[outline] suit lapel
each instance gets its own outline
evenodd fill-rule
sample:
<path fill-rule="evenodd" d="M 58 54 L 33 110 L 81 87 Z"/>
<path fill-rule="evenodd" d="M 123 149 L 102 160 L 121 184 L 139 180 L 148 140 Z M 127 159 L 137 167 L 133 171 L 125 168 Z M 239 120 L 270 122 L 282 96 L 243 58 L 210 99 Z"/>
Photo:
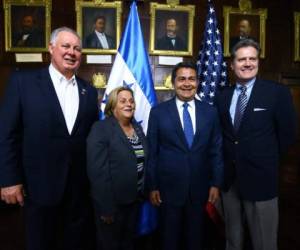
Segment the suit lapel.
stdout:
<path fill-rule="evenodd" d="M 172 121 L 171 126 L 175 126 L 174 127 L 179 138 L 181 142 L 180 145 L 181 145 L 185 148 L 183 149 L 188 149 L 189 147 L 186 140 L 183 129 L 181 123 L 180 118 L 176 104 L 176 100 L 174 97 L 169 103 L 168 110 L 169 110 L 168 114 L 170 115 Z"/>
<path fill-rule="evenodd" d="M 229 128 L 231 129 L 232 133 L 236 133 L 234 131 L 234 129 L 230 112 L 230 108 L 233 95 L 235 89 L 235 85 L 233 86 L 231 86 L 229 90 L 226 94 L 224 106 L 225 106 L 225 111 L 226 117 L 225 115 L 226 123 L 227 123 Z"/>
<path fill-rule="evenodd" d="M 38 83 L 41 89 L 42 93 L 45 97 L 45 101 L 49 104 L 50 108 L 49 113 L 50 111 L 52 115 L 52 119 L 56 119 L 63 129 L 64 129 L 64 133 L 68 133 L 68 132 L 65 120 L 62 109 L 61 108 L 53 83 L 50 76 L 48 68 L 46 68 L 42 70 L 38 80 Z"/>
<path fill-rule="evenodd" d="M 78 88 L 79 102 L 79 106 L 77 115 L 72 131 L 71 135 L 75 134 L 79 127 L 80 123 L 81 122 L 85 112 L 87 99 L 88 94 L 87 90 L 84 85 L 80 79 L 76 78 L 76 80 Z"/>

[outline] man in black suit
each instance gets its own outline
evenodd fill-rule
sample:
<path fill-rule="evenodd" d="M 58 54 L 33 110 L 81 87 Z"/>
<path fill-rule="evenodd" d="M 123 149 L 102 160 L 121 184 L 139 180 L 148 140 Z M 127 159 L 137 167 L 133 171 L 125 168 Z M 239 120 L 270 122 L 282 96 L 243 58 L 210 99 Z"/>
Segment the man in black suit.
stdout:
<path fill-rule="evenodd" d="M 45 45 L 45 38 L 42 31 L 35 25 L 33 16 L 31 15 L 25 15 L 22 20 L 22 28 L 13 34 L 12 43 L 13 47 L 44 47 Z"/>
<path fill-rule="evenodd" d="M 150 192 L 150 199 L 153 205 L 160 207 L 161 221 L 162 250 L 178 250 L 184 238 L 184 250 L 202 250 L 204 212 L 207 201 L 215 203 L 219 196 L 219 188 L 222 184 L 223 176 L 222 139 L 217 110 L 210 105 L 195 99 L 198 83 L 196 65 L 191 63 L 178 63 L 172 71 L 172 82 L 174 86 L 176 96 L 170 100 L 162 103 L 152 109 L 150 113 L 148 130 L 149 150 L 149 155 L 146 168 L 146 185 Z"/>
<path fill-rule="evenodd" d="M 105 49 L 115 49 L 115 41 L 112 37 L 105 33 L 106 18 L 103 16 L 97 16 L 94 21 L 94 31 L 85 38 L 84 45 L 83 47 L 86 48 Z"/>
<path fill-rule="evenodd" d="M 235 250 L 242 249 L 243 243 L 243 218 L 241 210 L 245 214 L 254 250 L 277 250 L 278 210 L 278 169 L 280 156 L 296 138 L 296 118 L 292 99 L 289 89 L 281 84 L 257 78 L 260 48 L 258 43 L 250 39 L 244 39 L 236 44 L 233 48 L 231 67 L 235 75 L 236 84 L 220 93 L 217 102 L 223 132 L 225 175 L 225 182 L 223 196 L 223 201 L 225 213 L 226 235 L 226 250 Z"/>
<path fill-rule="evenodd" d="M 187 43 L 182 38 L 177 35 L 177 32 L 178 28 L 176 20 L 173 18 L 171 18 L 166 21 L 166 35 L 162 37 L 157 39 L 156 45 L 155 49 L 160 50 L 174 50 L 183 51 L 187 50 Z"/>
<path fill-rule="evenodd" d="M 95 89 L 75 75 L 80 65 L 81 57 L 81 42 L 77 33 L 71 29 L 65 27 L 53 30 L 49 47 L 49 51 L 51 55 L 51 63 L 49 67 L 44 69 L 19 72 L 12 74 L 0 112 L 0 176 L 1 199 L 10 204 L 19 204 L 25 208 L 26 235 L 27 250 L 82 249 L 87 249 L 90 241 L 88 233 L 91 226 L 87 221 L 91 213 L 89 209 L 88 184 L 86 169 L 86 138 L 93 122 L 97 120 L 98 113 L 97 102 L 97 93 Z"/>

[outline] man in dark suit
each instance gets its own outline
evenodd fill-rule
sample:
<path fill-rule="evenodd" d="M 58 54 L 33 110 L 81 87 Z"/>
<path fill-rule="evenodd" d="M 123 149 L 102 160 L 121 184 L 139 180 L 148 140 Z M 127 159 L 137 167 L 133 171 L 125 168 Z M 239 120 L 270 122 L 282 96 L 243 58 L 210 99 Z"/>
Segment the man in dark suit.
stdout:
<path fill-rule="evenodd" d="M 84 45 L 83 47 L 86 48 L 107 49 L 115 49 L 115 42 L 113 38 L 107 34 L 106 35 L 105 30 L 106 20 L 104 16 L 98 16 L 95 18 L 94 25 L 94 31 L 85 38 Z"/>
<path fill-rule="evenodd" d="M 12 41 L 12 45 L 15 47 L 44 47 L 45 45 L 45 38 L 42 31 L 35 25 L 34 19 L 32 15 L 25 15 L 22 20 L 22 25 L 21 30 L 16 31 L 18 32 L 13 33 Z"/>
<path fill-rule="evenodd" d="M 243 248 L 243 232 L 242 209 L 246 217 L 254 250 L 277 250 L 278 210 L 278 171 L 280 154 L 286 151 L 287 147 L 292 143 L 296 136 L 296 119 L 291 95 L 287 86 L 257 78 L 260 51 L 259 44 L 248 38 L 237 43 L 233 48 L 231 67 L 236 77 L 236 84 L 222 92 L 218 97 L 217 105 L 219 110 L 221 123 L 223 130 L 225 177 L 223 200 L 225 215 L 227 250 L 237 250 Z"/>
<path fill-rule="evenodd" d="M 157 39 L 156 45 L 155 49 L 162 50 L 174 50 L 183 51 L 187 50 L 187 43 L 182 38 L 177 35 L 177 32 L 178 28 L 176 20 L 173 18 L 171 18 L 166 21 L 166 34 L 162 37 Z"/>
<path fill-rule="evenodd" d="M 18 203 L 25 208 L 27 250 L 80 249 L 88 249 L 89 226 L 88 219 L 90 215 L 86 169 L 86 138 L 93 122 L 97 120 L 98 113 L 97 102 L 97 91 L 87 83 L 74 75 L 81 64 L 81 42 L 77 33 L 71 29 L 64 27 L 55 30 L 52 34 L 49 49 L 51 56 L 51 65 L 44 69 L 25 72 L 15 72 L 11 77 L 6 94 L 0 110 L 0 177 L 1 199 L 10 204 Z M 55 241 L 59 237 L 59 242 Z"/>
<path fill-rule="evenodd" d="M 194 63 L 178 63 L 172 71 L 172 82 L 174 86 L 176 97 L 153 108 L 150 113 L 148 130 L 149 148 L 149 159 L 146 168 L 147 173 L 146 184 L 150 192 L 150 199 L 153 205 L 160 207 L 161 221 L 162 250 L 174 250 L 179 249 L 181 239 L 185 238 L 185 250 L 197 250 L 202 249 L 203 219 L 204 208 L 207 201 L 214 203 L 219 198 L 219 188 L 222 183 L 223 178 L 222 139 L 217 112 L 214 107 L 194 99 L 198 86 L 197 69 Z"/>

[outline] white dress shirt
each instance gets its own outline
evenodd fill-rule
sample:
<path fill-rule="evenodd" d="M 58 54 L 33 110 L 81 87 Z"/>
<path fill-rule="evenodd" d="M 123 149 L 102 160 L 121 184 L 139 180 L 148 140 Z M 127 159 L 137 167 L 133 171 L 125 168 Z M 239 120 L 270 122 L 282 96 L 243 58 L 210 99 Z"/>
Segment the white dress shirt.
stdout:
<path fill-rule="evenodd" d="M 95 30 L 95 32 L 101 44 L 103 49 L 109 49 L 109 47 L 105 33 L 101 33 Z"/>
<path fill-rule="evenodd" d="M 192 122 L 192 123 L 194 134 L 196 133 L 196 123 L 195 106 L 195 100 L 190 100 L 192 101 L 186 102 L 190 105 L 188 105 L 188 109 Z M 181 124 L 183 129 L 184 129 L 183 120 L 183 105 L 185 102 L 182 101 L 177 98 L 176 99 L 176 104 L 180 119 Z"/>
<path fill-rule="evenodd" d="M 71 79 L 67 80 L 52 64 L 50 64 L 49 69 L 50 76 L 54 86 L 60 105 L 65 119 L 69 134 L 71 134 L 78 113 L 79 105 L 79 97 L 78 88 L 75 76 L 74 74 Z"/>

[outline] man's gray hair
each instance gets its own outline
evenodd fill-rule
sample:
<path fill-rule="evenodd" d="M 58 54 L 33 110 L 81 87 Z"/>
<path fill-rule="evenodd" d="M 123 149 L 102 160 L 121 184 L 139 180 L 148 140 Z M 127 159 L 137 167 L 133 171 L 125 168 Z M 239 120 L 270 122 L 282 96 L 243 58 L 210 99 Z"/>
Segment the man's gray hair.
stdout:
<path fill-rule="evenodd" d="M 80 36 L 78 34 L 76 31 L 70 28 L 66 27 L 61 27 L 59 28 L 58 28 L 52 31 L 50 38 L 50 44 L 55 45 L 58 35 L 61 32 L 67 32 L 72 34 L 76 36 L 80 41 L 80 46 L 82 45 Z"/>
<path fill-rule="evenodd" d="M 236 52 L 238 49 L 248 47 L 252 47 L 256 49 L 257 50 L 257 54 L 259 57 L 261 50 L 259 43 L 255 41 L 252 39 L 242 39 L 233 46 L 231 50 L 231 57 L 233 60 L 236 56 Z"/>

